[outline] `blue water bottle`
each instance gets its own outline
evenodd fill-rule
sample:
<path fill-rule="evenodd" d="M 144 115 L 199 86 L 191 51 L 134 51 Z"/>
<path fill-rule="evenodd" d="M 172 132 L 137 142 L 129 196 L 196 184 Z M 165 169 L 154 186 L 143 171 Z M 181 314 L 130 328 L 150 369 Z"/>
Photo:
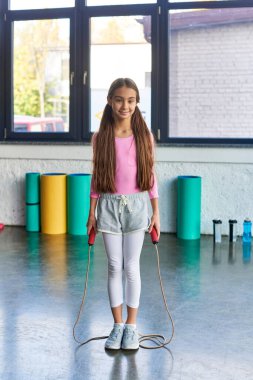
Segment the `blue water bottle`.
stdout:
<path fill-rule="evenodd" d="M 251 231 L 252 223 L 250 219 L 248 218 L 247 217 L 244 221 L 243 226 L 243 243 L 251 243 L 251 237 L 252 239 Z"/>

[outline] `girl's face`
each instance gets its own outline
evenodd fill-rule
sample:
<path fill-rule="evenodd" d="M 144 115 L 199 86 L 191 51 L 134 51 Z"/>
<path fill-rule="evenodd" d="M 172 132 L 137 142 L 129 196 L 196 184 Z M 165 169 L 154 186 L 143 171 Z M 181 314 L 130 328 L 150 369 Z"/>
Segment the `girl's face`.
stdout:
<path fill-rule="evenodd" d="M 136 95 L 136 91 L 131 88 L 125 87 L 126 86 L 118 88 L 114 92 L 112 98 L 108 98 L 108 103 L 112 108 L 113 114 L 116 121 L 121 121 L 125 120 L 130 119 L 134 112 L 137 104 Z"/>

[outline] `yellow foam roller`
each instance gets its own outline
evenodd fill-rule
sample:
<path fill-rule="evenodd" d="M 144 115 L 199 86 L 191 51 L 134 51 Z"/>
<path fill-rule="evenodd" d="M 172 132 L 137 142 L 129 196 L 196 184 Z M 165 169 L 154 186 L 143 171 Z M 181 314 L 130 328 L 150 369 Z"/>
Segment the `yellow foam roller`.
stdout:
<path fill-rule="evenodd" d="M 66 233 L 67 229 L 67 219 L 66 184 L 66 174 L 60 173 L 46 173 L 41 176 L 41 232 L 47 234 L 62 234 Z"/>

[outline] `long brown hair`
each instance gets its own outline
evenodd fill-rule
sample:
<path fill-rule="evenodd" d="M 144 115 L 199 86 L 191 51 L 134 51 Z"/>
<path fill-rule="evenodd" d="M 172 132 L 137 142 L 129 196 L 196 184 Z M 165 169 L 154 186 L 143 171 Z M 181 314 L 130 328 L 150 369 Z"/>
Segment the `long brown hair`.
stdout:
<path fill-rule="evenodd" d="M 94 148 L 93 161 L 93 182 L 94 190 L 98 193 L 116 193 L 115 181 L 116 163 L 114 124 L 112 108 L 108 103 L 104 109 L 99 130 L 95 135 L 93 141 Z M 152 141 L 152 136 L 137 105 L 131 119 L 131 126 L 136 144 L 137 160 L 137 186 L 142 191 L 149 191 L 153 185 L 153 171 L 154 159 Z M 108 92 L 108 99 L 111 99 L 116 89 L 123 87 L 132 88 L 136 93 L 136 100 L 138 104 L 140 100 L 139 91 L 134 81 L 128 78 L 118 78 L 111 85 Z"/>

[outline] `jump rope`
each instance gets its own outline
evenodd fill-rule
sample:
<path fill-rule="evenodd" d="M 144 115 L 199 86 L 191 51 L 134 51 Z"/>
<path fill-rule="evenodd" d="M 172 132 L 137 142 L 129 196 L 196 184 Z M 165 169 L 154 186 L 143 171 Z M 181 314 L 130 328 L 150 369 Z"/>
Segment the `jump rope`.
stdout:
<path fill-rule="evenodd" d="M 159 254 L 157 246 L 159 241 L 156 229 L 155 230 L 154 226 L 150 234 L 152 242 L 154 245 L 156 250 L 157 264 L 158 273 L 161 290 L 164 303 L 166 311 L 170 320 L 172 329 L 170 338 L 166 339 L 163 335 L 157 334 L 143 334 L 139 333 L 139 346 L 146 349 L 153 349 L 164 348 L 172 341 L 174 334 L 174 323 L 169 310 L 163 286 L 160 270 L 160 265 Z M 73 337 L 76 342 L 81 345 L 84 345 L 91 341 L 96 340 L 105 339 L 109 336 L 102 336 L 91 338 L 87 340 L 82 342 L 76 338 L 75 329 L 79 321 L 83 308 L 85 301 L 87 290 L 89 272 L 90 262 L 90 257 L 91 249 L 95 242 L 96 234 L 93 226 L 89 235 L 88 243 L 89 247 L 88 254 L 88 260 L 87 264 L 83 295 L 81 304 L 76 321 L 73 327 Z M 151 341 L 157 345 L 155 346 L 148 346 L 141 343 L 145 341 Z"/>

